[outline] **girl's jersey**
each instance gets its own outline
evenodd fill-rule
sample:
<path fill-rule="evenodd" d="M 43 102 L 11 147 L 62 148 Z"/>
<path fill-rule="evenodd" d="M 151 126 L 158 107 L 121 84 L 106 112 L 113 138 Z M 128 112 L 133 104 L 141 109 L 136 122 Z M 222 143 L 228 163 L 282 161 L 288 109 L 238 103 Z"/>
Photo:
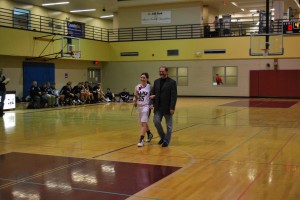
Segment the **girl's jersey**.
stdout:
<path fill-rule="evenodd" d="M 137 105 L 141 106 L 148 105 L 149 105 L 150 97 L 151 88 L 150 84 L 148 84 L 144 87 L 140 84 L 138 84 L 135 89 L 136 89 L 137 93 Z"/>

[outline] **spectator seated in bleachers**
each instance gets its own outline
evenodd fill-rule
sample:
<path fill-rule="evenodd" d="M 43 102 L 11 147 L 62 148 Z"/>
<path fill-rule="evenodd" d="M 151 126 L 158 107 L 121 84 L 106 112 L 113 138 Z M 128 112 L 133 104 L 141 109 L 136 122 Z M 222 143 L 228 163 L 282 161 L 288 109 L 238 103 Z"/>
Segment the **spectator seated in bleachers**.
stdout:
<path fill-rule="evenodd" d="M 131 102 L 130 95 L 130 94 L 127 90 L 127 88 L 124 88 L 122 92 L 119 94 L 119 98 L 118 102 L 120 102 L 121 98 L 123 102 Z"/>
<path fill-rule="evenodd" d="M 115 97 L 114 93 L 111 92 L 110 88 L 107 88 L 107 90 L 105 96 L 106 100 L 108 100 L 114 102 L 115 102 Z"/>
<path fill-rule="evenodd" d="M 33 81 L 29 91 L 30 96 L 30 100 L 27 108 L 32 109 L 37 109 L 41 107 L 41 90 L 38 86 L 36 81 Z"/>
<path fill-rule="evenodd" d="M 58 90 L 56 88 L 56 84 L 54 81 L 52 84 L 51 82 L 50 89 L 48 89 L 49 94 L 51 94 L 55 96 L 55 102 L 54 106 L 58 106 L 59 104 L 59 100 L 61 97 Z M 50 83 L 48 82 L 47 81 L 47 85 L 48 87 Z"/>
<path fill-rule="evenodd" d="M 83 86 L 83 82 L 79 82 L 76 86 L 74 86 L 72 90 L 72 94 L 74 95 L 72 102 L 73 104 L 78 105 L 76 104 L 81 104 L 85 103 L 86 99 L 86 98 L 83 93 L 84 88 Z"/>
<path fill-rule="evenodd" d="M 73 102 L 74 94 L 70 91 L 72 91 L 72 82 L 68 82 L 65 86 L 64 85 L 60 92 L 60 98 L 61 96 L 60 103 L 62 105 L 72 105 L 72 100 Z"/>
<path fill-rule="evenodd" d="M 105 102 L 106 101 L 103 90 L 102 91 L 101 83 L 96 83 L 98 84 L 94 86 L 92 90 L 94 92 L 92 92 L 94 96 L 94 101 L 97 103 L 101 102 Z"/>
<path fill-rule="evenodd" d="M 41 89 L 42 99 L 44 103 L 45 101 L 44 107 L 54 107 L 55 101 L 55 96 L 53 94 L 49 94 L 50 86 L 50 84 L 48 88 L 47 86 L 47 83 L 43 83 Z"/>
<path fill-rule="evenodd" d="M 84 87 L 83 85 L 84 89 L 83 92 L 87 99 L 86 103 L 93 103 L 94 101 L 94 97 L 92 91 L 93 87 L 92 89 L 92 83 L 91 83 L 87 81 L 84 83 Z"/>

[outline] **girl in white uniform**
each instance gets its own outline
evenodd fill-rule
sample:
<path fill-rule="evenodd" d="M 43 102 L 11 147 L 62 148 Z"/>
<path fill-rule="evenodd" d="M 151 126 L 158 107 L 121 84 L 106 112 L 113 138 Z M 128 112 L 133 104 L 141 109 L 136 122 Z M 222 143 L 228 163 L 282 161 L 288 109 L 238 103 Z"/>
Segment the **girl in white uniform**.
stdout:
<path fill-rule="evenodd" d="M 151 86 L 148 81 L 149 77 L 148 73 L 142 73 L 140 78 L 141 82 L 141 83 L 136 86 L 134 90 L 134 96 L 133 100 L 136 107 L 136 109 L 141 127 L 141 134 L 140 139 L 137 145 L 139 147 L 145 146 L 144 145 L 144 141 L 145 133 L 147 132 L 148 139 L 145 141 L 150 142 L 153 137 L 153 136 L 149 129 L 148 123 L 150 106 L 149 106 L 151 91 Z"/>

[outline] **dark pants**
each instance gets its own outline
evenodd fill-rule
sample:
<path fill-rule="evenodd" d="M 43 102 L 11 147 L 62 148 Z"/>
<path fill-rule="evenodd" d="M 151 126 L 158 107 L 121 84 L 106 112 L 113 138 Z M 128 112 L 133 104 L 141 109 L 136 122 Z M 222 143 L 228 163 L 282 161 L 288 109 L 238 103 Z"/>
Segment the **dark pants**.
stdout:
<path fill-rule="evenodd" d="M 0 91 L 0 117 L 3 116 L 4 112 L 3 111 L 4 106 L 4 102 L 6 94 L 6 91 Z"/>

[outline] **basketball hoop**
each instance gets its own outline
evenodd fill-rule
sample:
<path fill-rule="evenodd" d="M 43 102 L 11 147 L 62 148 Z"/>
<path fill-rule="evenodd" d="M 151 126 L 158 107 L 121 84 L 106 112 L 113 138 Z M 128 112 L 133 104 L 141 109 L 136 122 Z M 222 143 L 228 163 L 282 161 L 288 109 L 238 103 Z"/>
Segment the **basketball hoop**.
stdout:
<path fill-rule="evenodd" d="M 81 56 L 81 51 L 72 51 L 71 54 L 72 58 L 79 59 Z"/>

